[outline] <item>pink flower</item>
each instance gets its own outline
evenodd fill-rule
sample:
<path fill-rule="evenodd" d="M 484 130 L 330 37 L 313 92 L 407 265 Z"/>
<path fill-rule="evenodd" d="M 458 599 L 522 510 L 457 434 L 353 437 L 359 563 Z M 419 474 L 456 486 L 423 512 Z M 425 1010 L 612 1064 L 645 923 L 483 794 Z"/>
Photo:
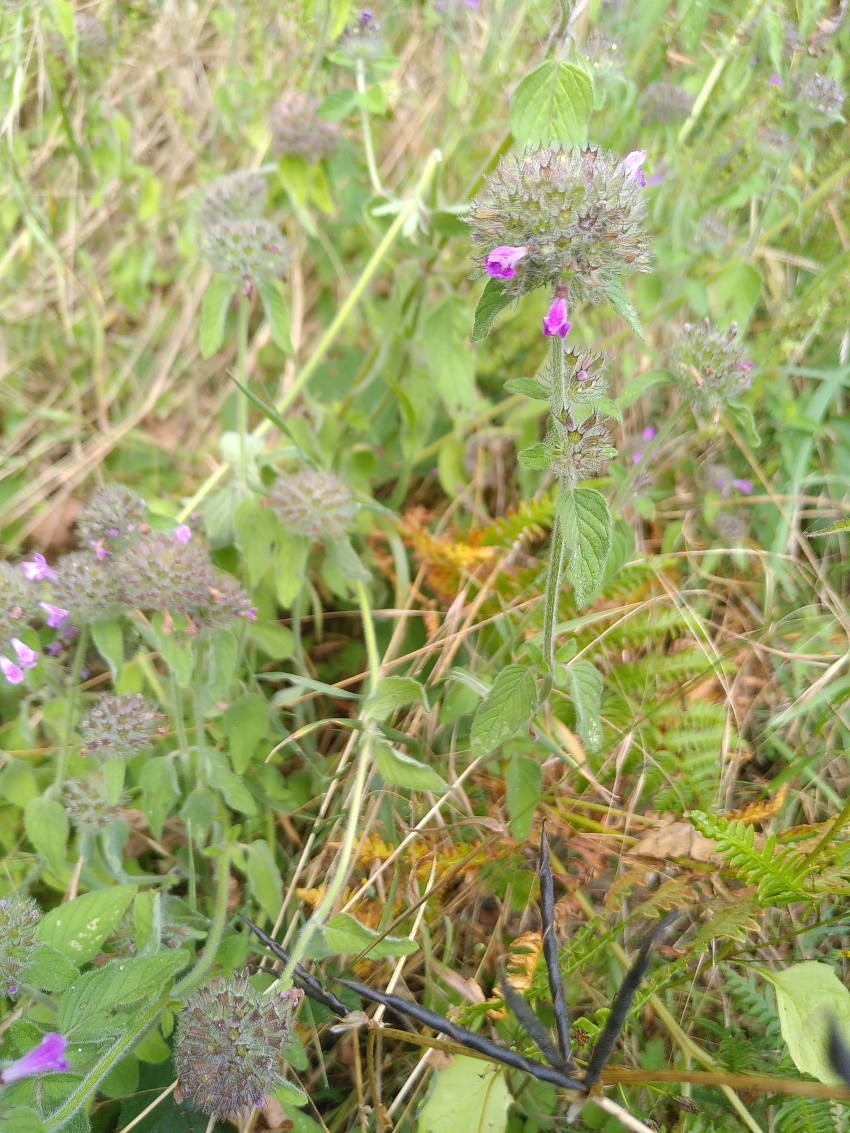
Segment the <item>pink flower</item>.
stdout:
<path fill-rule="evenodd" d="M 516 266 L 528 253 L 526 247 L 500 246 L 488 254 L 485 261 L 485 270 L 492 278 L 510 278 L 516 275 Z"/>
<path fill-rule="evenodd" d="M 240 613 L 238 616 L 244 617 L 253 622 L 257 620 L 258 607 L 252 607 L 247 610 Z"/>
<path fill-rule="evenodd" d="M 648 441 L 653 439 L 656 435 L 657 431 L 654 426 L 648 426 L 643 430 L 642 435 L 643 439 Z"/>
<path fill-rule="evenodd" d="M 543 320 L 543 331 L 546 336 L 559 335 L 563 340 L 572 326 L 568 319 L 567 303 L 565 298 L 554 298 L 547 315 Z"/>
<path fill-rule="evenodd" d="M 752 480 L 744 479 L 733 479 L 731 484 L 744 494 L 747 495 L 752 494 L 753 488 Z"/>
<path fill-rule="evenodd" d="M 34 581 L 41 580 L 47 577 L 54 579 L 57 577 L 55 573 L 49 566 L 44 556 L 39 553 L 35 553 L 33 561 L 24 561 L 21 565 L 25 578 Z"/>
<path fill-rule="evenodd" d="M 19 639 L 13 637 L 12 644 L 19 663 L 25 669 L 32 668 L 37 665 L 39 654 L 36 650 L 32 649 Z"/>
<path fill-rule="evenodd" d="M 62 642 L 57 640 L 45 646 L 45 652 L 52 656 L 57 656 L 62 652 L 63 648 Z"/>
<path fill-rule="evenodd" d="M 643 188 L 646 184 L 646 180 L 641 166 L 646 159 L 647 153 L 643 150 L 630 152 L 622 162 L 623 169 L 627 178 L 635 181 Z"/>
<path fill-rule="evenodd" d="M 47 602 L 42 601 L 38 604 L 47 612 L 47 625 L 52 628 L 60 628 L 65 622 L 69 615 L 69 611 Z"/>
<path fill-rule="evenodd" d="M 186 524 L 180 524 L 175 528 L 174 533 L 175 539 L 185 546 L 190 540 L 192 536 L 191 528 Z"/>
<path fill-rule="evenodd" d="M 769 84 L 780 88 L 784 86 L 784 82 L 780 75 L 776 72 L 773 72 L 770 77 Z"/>
<path fill-rule="evenodd" d="M 70 1068 L 64 1054 L 69 1040 L 62 1034 L 53 1032 L 46 1034 L 38 1045 L 0 1072 L 0 1081 L 6 1084 L 40 1073 L 52 1071 L 66 1071 Z"/>
<path fill-rule="evenodd" d="M 20 684 L 24 679 L 25 674 L 22 668 L 15 664 L 8 658 L 4 656 L 0 656 L 0 668 L 8 684 Z"/>
<path fill-rule="evenodd" d="M 90 544 L 95 550 L 96 556 L 100 561 L 112 555 L 112 552 L 104 548 L 101 541 L 94 540 L 90 540 Z"/>
<path fill-rule="evenodd" d="M 643 451 L 638 451 L 633 454 L 632 460 L 633 464 L 639 463 L 642 459 L 644 454 Z"/>

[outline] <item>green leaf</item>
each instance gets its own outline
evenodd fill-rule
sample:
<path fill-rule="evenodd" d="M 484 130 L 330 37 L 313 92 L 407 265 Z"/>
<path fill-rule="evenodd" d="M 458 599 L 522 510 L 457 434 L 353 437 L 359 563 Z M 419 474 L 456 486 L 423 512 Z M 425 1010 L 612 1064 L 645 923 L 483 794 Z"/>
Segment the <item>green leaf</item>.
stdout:
<path fill-rule="evenodd" d="M 108 1074 L 98 1085 L 99 1092 L 110 1098 L 121 1098 L 135 1092 L 138 1086 L 139 1072 L 138 1058 L 131 1054 L 124 1057 L 114 1064 Z"/>
<path fill-rule="evenodd" d="M 455 1055 L 450 1066 L 437 1072 L 434 1086 L 418 1117 L 417 1133 L 505 1133 L 508 1123 L 508 1110 L 514 1101 L 506 1084 L 503 1069 L 490 1066 L 476 1059 Z"/>
<path fill-rule="evenodd" d="M 256 693 L 248 693 L 233 702 L 222 715 L 222 725 L 228 740 L 231 761 L 234 771 L 240 775 L 246 770 L 259 741 L 265 736 L 268 724 L 268 704 L 264 697 Z"/>
<path fill-rule="evenodd" d="M 144 1000 L 153 1002 L 170 986 L 177 972 L 187 967 L 191 960 L 191 955 L 186 949 L 170 950 L 149 956 L 123 957 L 112 961 L 82 976 L 71 990 L 62 997 L 57 1021 L 58 1029 L 64 1033 L 71 1032 L 75 1038 L 98 1034 L 105 1022 L 116 1008 L 125 1007 Z M 124 1030 L 124 1019 L 118 1019 L 118 1029 Z"/>
<path fill-rule="evenodd" d="M 325 928 L 325 937 L 328 949 L 334 954 L 345 953 L 359 954 L 368 948 L 368 958 L 373 959 L 409 955 L 418 951 L 418 944 L 410 939 L 391 936 L 384 936 L 379 942 L 377 939 L 379 934 L 363 925 L 350 914 L 340 913 L 331 918 Z"/>
<path fill-rule="evenodd" d="M 550 467 L 552 458 L 550 450 L 548 446 L 545 442 L 538 442 L 522 450 L 518 454 L 518 459 L 524 466 L 534 470 L 544 470 Z"/>
<path fill-rule="evenodd" d="M 727 410 L 739 426 L 745 431 L 751 444 L 755 447 L 760 446 L 761 440 L 752 409 L 746 403 L 738 401 L 729 401 L 727 405 Z"/>
<path fill-rule="evenodd" d="M 543 386 L 536 379 L 524 377 L 525 378 L 511 379 L 504 383 L 505 390 L 510 393 L 515 393 L 524 394 L 537 400 L 548 401 L 549 395 Z"/>
<path fill-rule="evenodd" d="M 487 282 L 476 307 L 471 341 L 476 342 L 482 340 L 487 336 L 498 313 L 512 302 L 513 297 L 511 293 L 505 291 L 504 285 L 500 279 L 490 277 Z"/>
<path fill-rule="evenodd" d="M 839 533 L 850 530 L 850 516 L 819 530 L 805 532 L 807 537 L 812 538 L 835 533 Z"/>
<path fill-rule="evenodd" d="M 257 462 L 264 450 L 264 444 L 261 438 L 249 434 L 244 437 L 244 460 L 246 481 L 255 490 L 262 493 L 266 491 Z M 224 457 L 237 477 L 239 476 L 242 459 L 242 441 L 238 432 L 229 430 L 222 433 L 219 439 L 219 446 Z M 231 511 L 231 523 L 235 509 L 235 505 Z"/>
<path fill-rule="evenodd" d="M 153 1028 L 133 1049 L 133 1054 L 142 1061 L 155 1064 L 161 1062 L 170 1057 L 172 1051 L 164 1041 L 158 1028 Z"/>
<path fill-rule="evenodd" d="M 365 566 L 349 540 L 345 535 L 325 543 L 326 551 L 325 559 L 322 565 L 322 578 L 338 596 L 344 598 L 354 590 L 353 584 L 356 579 L 365 582 L 371 581 L 371 575 Z"/>
<path fill-rule="evenodd" d="M 20 982 L 47 991 L 62 991 L 71 986 L 79 976 L 78 970 L 64 954 L 50 944 L 40 943 L 36 947 L 21 976 Z"/>
<path fill-rule="evenodd" d="M 471 747 L 473 756 L 486 755 L 516 733 L 530 718 L 537 707 L 537 689 L 532 674 L 524 665 L 508 665 L 500 671 L 486 699 L 475 715 L 471 732 Z"/>
<path fill-rule="evenodd" d="M 139 774 L 138 784 L 142 789 L 142 807 L 149 821 L 152 831 L 158 840 L 161 836 L 164 821 L 171 811 L 174 804 L 180 797 L 180 793 L 175 766 L 168 757 L 156 757 L 146 760 Z"/>
<path fill-rule="evenodd" d="M 76 59 L 76 52 L 77 34 L 74 19 L 74 6 L 71 0 L 50 0 L 49 6 L 57 30 L 65 42 L 73 51 Z"/>
<path fill-rule="evenodd" d="M 386 720 L 395 709 L 415 701 L 421 703 L 427 712 L 429 705 L 427 695 L 423 686 L 413 678 L 397 677 L 385 677 L 380 679 L 376 688 L 367 698 L 362 707 L 363 718 L 374 720 Z"/>
<path fill-rule="evenodd" d="M 162 930 L 162 894 L 151 890 L 142 890 L 136 894 L 133 904 L 133 915 L 136 951 L 138 955 L 158 952 Z"/>
<path fill-rule="evenodd" d="M 598 396 L 585 403 L 590 408 L 596 409 L 600 413 L 615 419 L 618 423 L 622 423 L 622 413 L 618 403 L 604 396 Z"/>
<path fill-rule="evenodd" d="M 204 707 L 208 715 L 212 713 L 218 701 L 224 698 L 233 680 L 238 654 L 238 644 L 235 636 L 229 629 L 219 628 L 212 635 L 208 656 L 208 676 L 204 691 Z"/>
<path fill-rule="evenodd" d="M 370 113 L 379 114 L 385 113 L 387 106 L 386 94 L 380 84 L 374 84 L 357 97 L 358 104 Z"/>
<path fill-rule="evenodd" d="M 237 483 L 230 483 L 223 490 L 208 498 L 204 512 L 204 520 L 210 549 L 215 550 L 232 544 L 235 539 L 233 524 L 233 513 L 240 498 Z"/>
<path fill-rule="evenodd" d="M 199 834 L 208 828 L 218 815 L 218 797 L 215 791 L 203 786 L 196 786 L 188 795 L 180 810 L 180 816 L 185 821 L 192 824 L 192 836 L 197 838 Z"/>
<path fill-rule="evenodd" d="M 798 1070 L 828 1084 L 839 1084 L 843 1080 L 831 1067 L 828 1055 L 830 1023 L 834 1021 L 846 1044 L 850 1046 L 850 993 L 829 964 L 808 960 L 779 971 L 758 968 L 762 975 L 774 985 L 781 1030 L 791 1056 Z"/>
<path fill-rule="evenodd" d="M 125 779 L 126 767 L 125 760 L 118 758 L 108 758 L 102 765 L 102 770 L 106 797 L 109 804 L 115 806 L 118 802 L 122 793 Z"/>
<path fill-rule="evenodd" d="M 210 785 L 221 792 L 229 806 L 247 816 L 254 816 L 257 812 L 257 804 L 239 776 L 228 768 L 225 756 L 221 753 L 208 748 L 206 754 L 210 769 L 209 780 Z"/>
<path fill-rule="evenodd" d="M 289 607 L 301 589 L 303 581 L 309 545 L 305 538 L 280 531 L 278 538 L 278 545 L 275 561 L 275 582 L 278 599 L 283 607 Z"/>
<path fill-rule="evenodd" d="M 289 628 L 273 622 L 259 619 L 249 624 L 248 635 L 270 658 L 277 660 L 285 660 L 292 656 L 294 649 L 294 637 L 292 632 Z"/>
<path fill-rule="evenodd" d="M 590 661 L 582 659 L 574 662 L 567 668 L 571 699 L 575 708 L 578 732 L 587 749 L 592 752 L 598 751 L 602 743 L 602 729 L 600 719 L 600 708 L 603 685 L 602 676 Z"/>
<path fill-rule="evenodd" d="M 274 513 L 270 508 L 262 506 L 255 497 L 245 497 L 236 507 L 233 514 L 233 524 L 237 546 L 241 553 L 248 572 L 250 585 L 255 588 L 267 572 L 272 559 L 272 553 L 280 528 Z"/>
<path fill-rule="evenodd" d="M 112 674 L 113 685 L 119 681 L 122 673 L 124 656 L 123 633 L 121 627 L 117 622 L 110 620 L 98 620 L 91 627 L 92 637 L 101 656 L 107 663 Z"/>
<path fill-rule="evenodd" d="M 548 59 L 523 78 L 517 87 L 511 100 L 510 119 L 512 134 L 520 146 L 542 144 L 546 145 L 556 142 L 569 146 L 580 144 L 586 140 L 588 123 L 593 106 L 593 84 L 589 74 L 574 64 Z"/>
<path fill-rule="evenodd" d="M 46 1133 L 46 1127 L 40 1115 L 36 1110 L 21 1105 L 3 1110 L 3 1120 L 9 1130 L 13 1130 L 17 1133 Z"/>
<path fill-rule="evenodd" d="M 37 923 L 36 936 L 39 941 L 51 945 L 77 965 L 93 960 L 103 942 L 121 918 L 137 890 L 135 885 L 120 885 L 80 896 L 51 910 Z"/>
<path fill-rule="evenodd" d="M 557 504 L 565 541 L 570 553 L 567 576 L 573 587 L 577 608 L 586 606 L 601 586 L 612 541 L 612 523 L 606 499 L 595 489 L 578 488 L 561 492 Z"/>
<path fill-rule="evenodd" d="M 329 93 L 317 107 L 316 114 L 325 120 L 331 122 L 337 122 L 343 120 L 357 107 L 357 93 L 354 89 L 342 87 Z"/>
<path fill-rule="evenodd" d="M 444 301 L 426 318 L 423 335 L 423 344 L 435 385 L 449 413 L 454 417 L 471 410 L 475 403 L 475 359 L 465 334 L 468 323 L 468 304 L 463 300 L 454 297 Z"/>
<path fill-rule="evenodd" d="M 27 836 L 38 853 L 43 857 L 54 872 L 61 873 L 65 864 L 66 848 L 69 832 L 69 821 L 64 807 L 55 800 L 43 797 L 37 797 L 28 802 L 24 810 L 25 825 Z"/>
<path fill-rule="evenodd" d="M 671 383 L 674 378 L 667 369 L 653 369 L 630 380 L 617 397 L 616 403 L 621 409 L 625 409 L 650 389 Z"/>
<path fill-rule="evenodd" d="M 605 284 L 604 290 L 615 311 L 625 320 L 633 331 L 641 340 L 646 340 L 638 313 L 619 280 L 614 280 Z"/>
<path fill-rule="evenodd" d="M 156 613 L 150 620 L 156 639 L 160 654 L 173 674 L 180 688 L 187 689 L 191 686 L 194 663 L 193 652 L 191 642 L 185 639 L 179 640 L 174 632 L 167 634 L 163 632 L 164 622 L 164 617 L 162 613 Z"/>
<path fill-rule="evenodd" d="M 279 280 L 271 280 L 257 284 L 257 289 L 260 295 L 266 317 L 268 321 L 272 340 L 287 355 L 292 355 L 292 346 L 290 328 L 290 315 L 283 292 L 283 287 Z"/>
<path fill-rule="evenodd" d="M 223 342 L 226 317 L 231 300 L 237 289 L 237 283 L 228 277 L 221 275 L 215 275 L 205 291 L 202 308 L 200 330 L 200 344 L 202 357 L 206 359 L 219 350 Z"/>
<path fill-rule="evenodd" d="M 505 776 L 507 803 L 511 832 L 517 842 L 523 842 L 528 837 L 534 817 L 536 804 L 539 800 L 542 780 L 542 769 L 537 760 L 527 756 L 515 754 L 511 757 Z"/>
<path fill-rule="evenodd" d="M 288 1080 L 279 1079 L 270 1092 L 282 1105 L 299 1106 L 306 1106 L 309 1102 L 309 1097 L 301 1088 Z M 322 1127 L 304 1115 L 297 1115 L 310 1122 L 309 1128 L 314 1129 L 319 1133 Z M 293 1133 L 299 1133 L 299 1124 L 296 1118 L 291 1124 L 295 1127 Z M 287 1124 L 287 1128 L 292 1127 Z"/>
<path fill-rule="evenodd" d="M 448 789 L 446 783 L 432 768 L 382 741 L 374 741 L 373 752 L 376 767 L 387 784 L 393 786 L 399 786 L 413 790 L 433 790 L 440 791 Z"/>
<path fill-rule="evenodd" d="M 248 848 L 247 873 L 250 891 L 268 917 L 273 921 L 280 910 L 283 897 L 283 890 L 281 876 L 268 843 L 262 839 L 251 843 Z"/>

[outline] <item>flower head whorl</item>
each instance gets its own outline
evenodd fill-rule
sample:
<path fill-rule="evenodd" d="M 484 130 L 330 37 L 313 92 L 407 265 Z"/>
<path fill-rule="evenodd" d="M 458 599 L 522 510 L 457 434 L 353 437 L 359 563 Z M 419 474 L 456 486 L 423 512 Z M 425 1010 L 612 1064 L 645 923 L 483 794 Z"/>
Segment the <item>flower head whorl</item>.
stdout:
<path fill-rule="evenodd" d="M 287 265 L 288 245 L 279 228 L 261 215 L 266 200 L 267 190 L 265 180 L 259 174 L 239 172 L 220 177 L 205 186 L 198 211 L 198 249 L 211 268 L 235 280 L 263 282 L 280 276 Z"/>
<path fill-rule="evenodd" d="M 112 483 L 95 489 L 78 514 L 76 528 L 81 542 L 86 546 L 95 545 L 110 552 L 120 552 L 149 530 L 146 520 L 147 512 L 146 502 L 121 483 Z"/>
<path fill-rule="evenodd" d="M 551 468 L 562 484 L 570 485 L 597 474 L 605 461 L 616 455 L 616 450 L 611 442 L 611 436 L 606 426 L 598 421 L 597 414 L 594 412 L 581 423 L 576 423 L 568 412 L 562 419 L 552 416 L 546 443 L 551 455 Z"/>
<path fill-rule="evenodd" d="M 338 45 L 338 50 L 348 61 L 368 63 L 373 62 L 384 53 L 384 47 L 380 32 L 380 26 L 369 10 L 363 10 L 358 20 L 347 25 Z"/>
<path fill-rule="evenodd" d="M 273 139 L 273 151 L 278 156 L 289 154 L 300 157 L 311 164 L 333 153 L 338 146 L 341 132 L 339 124 L 327 121 L 316 114 L 319 99 L 296 90 L 288 90 L 277 99 L 271 108 L 269 116 Z"/>
<path fill-rule="evenodd" d="M 505 293 L 518 297 L 540 286 L 568 287 L 571 303 L 604 302 L 607 286 L 633 272 L 650 271 L 650 240 L 645 230 L 646 203 L 633 169 L 603 150 L 539 146 L 526 149 L 523 154 L 503 156 L 498 169 L 489 176 L 479 196 L 473 202 L 469 219 L 476 258 L 484 271 L 489 257 L 505 247 L 526 249 L 527 254 L 516 264 L 516 273 L 504 283 Z"/>
<path fill-rule="evenodd" d="M 62 556 L 57 563 L 56 577 L 50 585 L 48 593 L 51 604 L 68 612 L 70 623 L 77 627 L 115 616 L 122 609 L 122 586 L 114 567 L 114 558 L 110 556 L 102 558 L 87 551 L 78 551 Z"/>
<path fill-rule="evenodd" d="M 29 898 L 11 896 L 0 900 L 0 994 L 8 994 L 10 988 L 18 984 L 37 946 L 36 927 L 42 913 L 35 901 Z"/>
<path fill-rule="evenodd" d="M 82 754 L 95 753 L 101 758 L 132 759 L 140 752 L 149 747 L 161 715 L 154 703 L 140 694 L 124 694 L 106 693 L 90 708 L 80 727 L 84 747 Z"/>
<path fill-rule="evenodd" d="M 293 534 L 314 540 L 324 537 L 339 538 L 349 529 L 356 511 L 356 506 L 349 487 L 333 472 L 305 470 L 277 479 L 270 492 L 272 506 L 288 530 Z"/>
<path fill-rule="evenodd" d="M 723 406 L 739 397 L 752 384 L 749 374 L 754 364 L 745 359 L 743 348 L 737 340 L 737 325 L 733 322 L 725 333 L 713 328 L 706 318 L 699 324 L 685 323 L 673 346 L 671 368 L 679 389 L 694 408 L 707 413 L 718 413 Z"/>
<path fill-rule="evenodd" d="M 268 998 L 251 986 L 244 975 L 229 979 L 217 978 L 190 994 L 179 1016 L 174 1051 L 174 1060 L 178 1076 L 177 1101 L 185 1100 L 203 1113 L 223 1117 L 242 1114 L 253 1106 L 262 1106 L 264 1095 L 272 1090 L 281 1077 L 279 1064 L 280 1054 L 291 1038 L 293 1010 L 301 995 L 297 992 L 286 991 Z"/>
<path fill-rule="evenodd" d="M 801 112 L 815 122 L 833 122 L 841 120 L 845 91 L 841 81 L 826 74 L 813 73 L 806 76 L 800 76 L 796 83 L 796 95 Z"/>
<path fill-rule="evenodd" d="M 63 800 L 66 812 L 74 829 L 81 834 L 102 834 L 109 830 L 120 817 L 121 808 L 126 800 L 120 799 L 114 803 L 110 802 L 107 796 L 106 787 L 102 773 L 97 772 L 87 778 L 79 780 L 69 780 L 65 783 Z"/>
<path fill-rule="evenodd" d="M 20 565 L 16 566 L 0 560 L 0 653 L 14 655 L 12 639 L 17 638 L 29 619 L 39 615 L 37 600 L 39 588 L 35 583 L 37 579 L 29 580 Z"/>

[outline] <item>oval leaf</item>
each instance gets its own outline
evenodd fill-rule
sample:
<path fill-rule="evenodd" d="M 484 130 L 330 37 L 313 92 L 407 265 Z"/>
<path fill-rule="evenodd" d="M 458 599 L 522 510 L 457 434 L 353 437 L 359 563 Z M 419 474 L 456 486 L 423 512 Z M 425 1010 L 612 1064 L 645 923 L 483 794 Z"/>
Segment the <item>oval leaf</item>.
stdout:
<path fill-rule="evenodd" d="M 612 539 L 612 523 L 606 500 L 597 490 L 585 488 L 578 488 L 573 491 L 563 491 L 558 499 L 558 510 L 563 529 L 564 538 L 570 552 L 567 576 L 573 587 L 577 608 L 585 607 L 602 584 Z"/>
<path fill-rule="evenodd" d="M 511 102 L 510 119 L 512 132 L 519 145 L 560 143 L 567 145 L 581 144 L 586 138 L 588 121 L 593 107 L 593 82 L 585 71 L 573 64 L 549 59 L 543 63 L 523 79 L 516 88 Z"/>
<path fill-rule="evenodd" d="M 519 665 L 508 665 L 500 672 L 486 699 L 476 713 L 471 732 L 471 747 L 474 756 L 485 755 L 514 735 L 529 719 L 537 708 L 537 692 L 535 682 L 528 669 Z"/>
<path fill-rule="evenodd" d="M 207 287 L 203 301 L 200 331 L 200 345 L 203 358 L 208 358 L 220 348 L 223 342 L 226 316 L 231 299 L 238 285 L 232 280 L 224 276 L 215 276 Z"/>
<path fill-rule="evenodd" d="M 833 1020 L 846 1042 L 850 1033 L 850 991 L 843 985 L 830 965 L 813 960 L 793 965 L 780 972 L 758 969 L 774 985 L 782 1034 L 794 1062 L 800 1071 L 811 1075 L 824 1083 L 837 1084 L 842 1081 L 832 1068 L 828 1055 L 830 1024 Z"/>
<path fill-rule="evenodd" d="M 376 742 L 373 749 L 373 757 L 378 770 L 388 785 L 399 786 L 414 790 L 447 790 L 447 785 L 433 769 L 385 743 Z"/>

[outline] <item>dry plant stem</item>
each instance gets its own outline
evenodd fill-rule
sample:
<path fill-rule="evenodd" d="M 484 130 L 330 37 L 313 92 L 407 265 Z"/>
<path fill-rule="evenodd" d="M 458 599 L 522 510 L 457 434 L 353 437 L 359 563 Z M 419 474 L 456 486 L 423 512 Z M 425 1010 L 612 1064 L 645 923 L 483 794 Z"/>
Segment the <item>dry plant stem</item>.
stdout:
<path fill-rule="evenodd" d="M 640 462 L 631 465 L 623 482 L 618 489 L 612 504 L 612 510 L 615 514 L 623 503 L 629 490 L 641 469 L 646 466 L 648 459 L 655 451 L 671 434 L 676 426 L 684 415 L 687 407 L 681 403 L 668 418 L 657 433 L 643 450 L 643 455 Z"/>
<path fill-rule="evenodd" d="M 635 1133 L 654 1133 L 648 1126 L 635 1117 L 627 1110 L 603 1095 L 593 1098 L 596 1105 L 610 1115 L 615 1117 L 627 1128 Z"/>
<path fill-rule="evenodd" d="M 439 151 L 433 151 L 429 157 L 413 192 L 399 212 L 392 224 L 372 255 L 357 282 L 290 387 L 275 407 L 281 415 L 288 409 L 317 368 L 363 294 L 411 214 L 418 206 L 420 197 L 427 187 L 441 158 Z M 179 514 L 177 522 L 183 522 L 226 474 L 228 467 L 224 462 L 198 489 Z M 265 418 L 252 432 L 251 436 L 261 440 L 273 427 L 269 419 Z"/>
<path fill-rule="evenodd" d="M 237 362 L 240 385 L 245 388 L 247 379 L 247 349 L 249 301 L 244 289 L 240 296 L 238 323 L 238 351 Z M 239 447 L 239 481 L 243 494 L 246 490 L 246 459 L 248 424 L 248 400 L 240 388 L 237 392 Z"/>
<path fill-rule="evenodd" d="M 376 164 L 369 112 L 361 101 L 359 105 L 365 153 L 369 175 L 373 190 L 378 195 L 384 195 Z M 356 63 L 356 86 L 358 94 L 365 95 L 366 91 L 365 76 L 365 62 L 359 58 Z"/>
<path fill-rule="evenodd" d="M 79 632 L 67 698 L 62 746 L 57 763 L 56 771 L 52 788 L 54 792 L 61 790 L 67 771 L 74 725 L 74 718 L 77 693 L 82 665 L 88 643 L 89 627 L 85 624 Z"/>

